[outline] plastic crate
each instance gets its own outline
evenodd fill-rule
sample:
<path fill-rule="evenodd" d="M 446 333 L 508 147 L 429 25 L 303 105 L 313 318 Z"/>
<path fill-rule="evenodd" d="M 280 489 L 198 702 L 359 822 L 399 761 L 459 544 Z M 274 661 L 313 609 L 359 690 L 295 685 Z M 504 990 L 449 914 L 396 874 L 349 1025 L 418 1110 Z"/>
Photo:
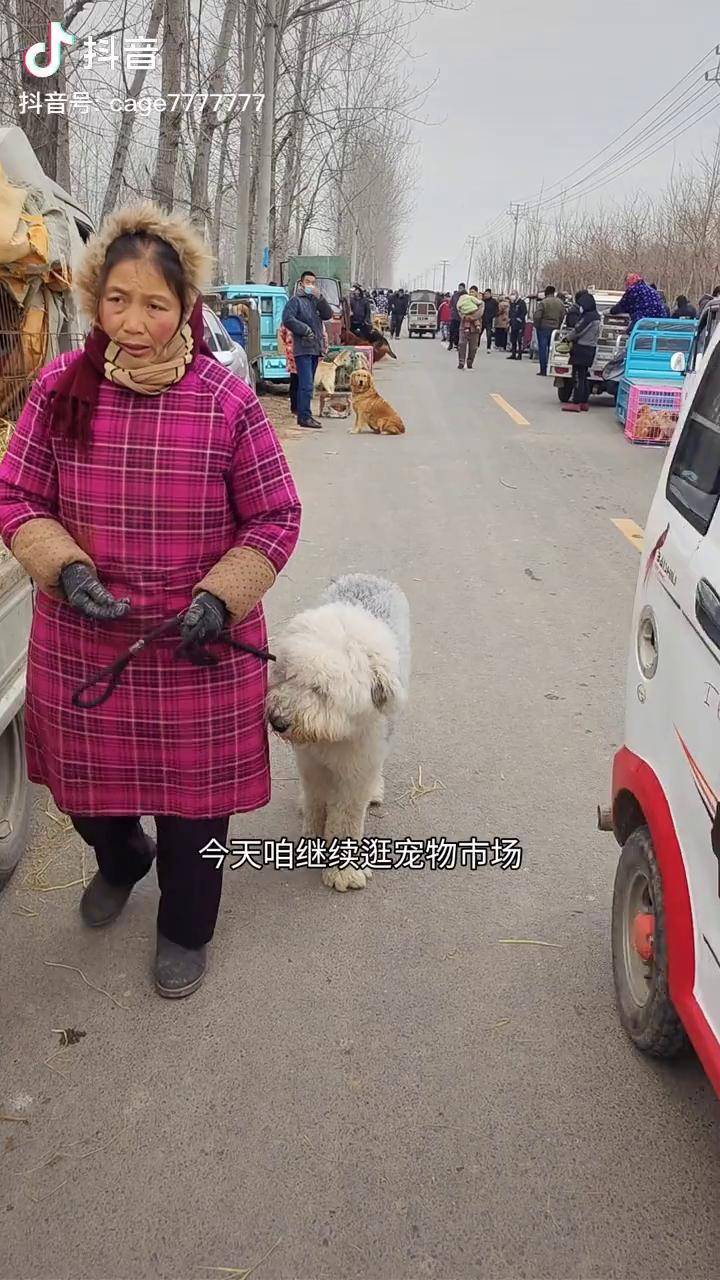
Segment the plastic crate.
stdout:
<path fill-rule="evenodd" d="M 618 418 L 624 426 L 625 437 L 634 443 L 652 445 L 668 445 L 674 433 L 682 403 L 682 386 L 623 378 L 619 386 L 616 410 Z"/>

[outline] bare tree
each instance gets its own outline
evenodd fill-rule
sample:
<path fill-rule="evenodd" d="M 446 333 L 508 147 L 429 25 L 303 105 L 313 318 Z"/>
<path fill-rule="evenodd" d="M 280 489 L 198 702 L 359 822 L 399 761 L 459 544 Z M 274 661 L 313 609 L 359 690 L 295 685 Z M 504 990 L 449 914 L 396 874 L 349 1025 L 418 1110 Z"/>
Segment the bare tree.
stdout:
<path fill-rule="evenodd" d="M 203 231 L 210 213 L 209 202 L 208 179 L 213 141 L 219 122 L 217 103 L 218 96 L 222 94 L 231 50 L 231 39 L 236 20 L 238 0 L 225 0 L 222 22 L 206 99 L 201 112 L 191 187 L 190 204 L 191 220 Z"/>
<path fill-rule="evenodd" d="M 136 117 L 134 112 L 123 112 L 115 142 L 108 183 L 100 217 L 104 218 L 116 206 L 120 192 L 121 182 L 126 166 Z M 157 38 L 164 6 L 164 0 L 153 0 L 150 17 L 146 32 L 146 41 L 154 43 Z M 129 87 L 129 96 L 136 99 L 141 95 L 147 75 L 147 68 L 138 68 Z"/>
<path fill-rule="evenodd" d="M 252 176 L 252 138 L 253 114 L 247 108 L 241 115 L 240 138 L 240 151 L 237 181 L 237 194 L 235 210 L 236 228 L 234 251 L 234 273 L 237 280 L 243 279 L 247 271 L 249 239 L 250 195 Z M 242 72 L 241 89 L 243 96 L 254 93 L 254 63 L 257 15 L 256 0 L 246 0 L 245 11 L 245 33 L 242 60 Z"/>
<path fill-rule="evenodd" d="M 180 148 L 182 117 L 182 100 L 161 113 L 157 146 L 157 153 L 153 183 L 153 199 L 170 210 L 174 203 L 175 181 Z M 186 43 L 186 21 L 183 0 L 165 0 L 163 24 L 164 34 L 162 57 L 162 91 L 166 104 L 179 94 L 179 87 L 182 82 L 183 59 Z"/>
<path fill-rule="evenodd" d="M 265 21 L 263 65 L 264 70 L 262 115 L 255 223 L 255 237 L 253 271 L 253 277 L 257 282 L 268 278 L 264 255 L 269 248 L 270 235 L 269 230 L 272 176 L 273 134 L 275 122 L 275 84 L 277 39 L 276 0 L 265 0 Z"/>

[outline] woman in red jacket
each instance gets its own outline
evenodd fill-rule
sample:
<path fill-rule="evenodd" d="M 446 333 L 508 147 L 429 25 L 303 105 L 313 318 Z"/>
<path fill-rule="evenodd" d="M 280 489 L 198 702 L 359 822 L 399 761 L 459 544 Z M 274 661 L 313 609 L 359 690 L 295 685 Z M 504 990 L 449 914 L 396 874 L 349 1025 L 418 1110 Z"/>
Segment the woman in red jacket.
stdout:
<path fill-rule="evenodd" d="M 449 327 L 452 313 L 451 310 L 451 299 L 449 294 L 446 294 L 440 305 L 438 315 L 440 326 L 442 341 L 448 341 L 449 335 Z"/>
<path fill-rule="evenodd" d="M 160 895 L 155 966 L 155 985 L 162 996 L 183 997 L 200 986 L 219 908 L 223 860 L 202 858 L 205 846 L 225 846 L 230 815 L 264 806 L 271 795 L 265 714 L 266 666 L 261 659 L 222 643 L 224 633 L 263 650 L 267 638 L 261 600 L 296 546 L 300 520 L 299 500 L 280 445 L 253 391 L 202 349 L 202 289 L 209 260 L 202 240 L 189 224 L 147 202 L 112 214 L 89 244 L 76 282 L 83 307 L 95 324 L 83 350 L 61 355 L 40 372 L 0 468 L 0 535 L 39 587 L 31 631 L 27 676 L 26 749 L 29 779 L 44 784 L 96 854 L 99 870 L 82 896 L 81 912 L 86 925 L 107 925 L 120 914 L 135 883 L 157 862 Z M 108 702 L 91 710 L 72 705 L 73 692 L 99 670 L 118 660 L 139 637 L 178 612 L 184 615 L 179 634 L 164 636 L 131 661 Z M 140 814 L 155 817 L 157 844 L 142 831 Z M 217 665 L 199 665 L 211 644 L 217 644 Z"/>

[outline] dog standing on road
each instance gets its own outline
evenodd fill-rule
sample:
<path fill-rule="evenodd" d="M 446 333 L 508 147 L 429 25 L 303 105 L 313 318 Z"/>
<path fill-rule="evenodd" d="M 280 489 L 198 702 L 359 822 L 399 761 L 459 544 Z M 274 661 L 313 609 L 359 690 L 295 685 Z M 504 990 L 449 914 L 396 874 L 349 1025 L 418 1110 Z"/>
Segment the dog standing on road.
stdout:
<path fill-rule="evenodd" d="M 368 372 L 360 370 L 351 374 L 350 383 L 352 398 L 352 407 L 355 414 L 355 426 L 350 430 L 352 434 L 361 433 L 365 425 L 376 434 L 398 435 L 406 433 L 404 423 L 392 406 L 380 396 L 375 387 L 372 375 Z"/>
<path fill-rule="evenodd" d="M 269 673 L 267 712 L 270 727 L 294 747 L 303 791 L 303 836 L 331 840 L 347 838 L 359 843 L 363 837 L 367 807 L 384 799 L 383 773 L 393 718 L 407 700 L 410 669 L 410 625 L 408 600 L 400 588 L 386 579 L 368 574 L 350 574 L 333 581 L 322 595 L 320 606 L 295 615 L 273 645 L 277 659 Z M 326 868 L 321 875 L 325 884 L 339 891 L 364 888 L 372 871 L 351 866 Z"/>

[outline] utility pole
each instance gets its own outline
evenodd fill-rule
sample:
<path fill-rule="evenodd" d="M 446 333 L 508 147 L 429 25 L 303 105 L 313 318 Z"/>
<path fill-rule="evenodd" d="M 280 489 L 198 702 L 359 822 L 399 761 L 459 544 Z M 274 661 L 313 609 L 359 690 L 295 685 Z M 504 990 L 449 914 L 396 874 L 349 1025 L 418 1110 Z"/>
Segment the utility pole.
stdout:
<path fill-rule="evenodd" d="M 713 74 L 709 72 L 705 72 L 705 81 L 708 82 L 712 81 L 720 85 L 720 64 Z M 720 56 L 720 45 L 717 45 L 715 51 L 716 56 Z"/>
<path fill-rule="evenodd" d="M 442 272 L 442 278 L 441 291 L 444 295 L 445 289 L 446 268 L 449 264 L 448 260 L 441 260 Z"/>
<path fill-rule="evenodd" d="M 475 245 L 477 237 L 472 235 L 470 238 L 471 243 L 470 246 L 470 254 L 466 281 L 468 288 L 472 275 L 472 268 L 474 255 Z"/>
<path fill-rule="evenodd" d="M 515 203 L 511 203 L 509 212 L 514 217 L 514 230 L 507 286 L 508 290 L 512 288 L 515 262 L 518 228 L 519 219 L 524 207 L 519 201 Z"/>
<path fill-rule="evenodd" d="M 276 0 L 266 0 L 265 24 L 264 71 L 264 93 L 263 110 L 260 134 L 260 147 L 256 219 L 256 233 L 253 247 L 254 265 L 254 278 L 257 283 L 268 283 L 270 267 L 270 213 L 272 174 L 272 155 L 275 91 L 276 39 L 277 35 Z"/>

